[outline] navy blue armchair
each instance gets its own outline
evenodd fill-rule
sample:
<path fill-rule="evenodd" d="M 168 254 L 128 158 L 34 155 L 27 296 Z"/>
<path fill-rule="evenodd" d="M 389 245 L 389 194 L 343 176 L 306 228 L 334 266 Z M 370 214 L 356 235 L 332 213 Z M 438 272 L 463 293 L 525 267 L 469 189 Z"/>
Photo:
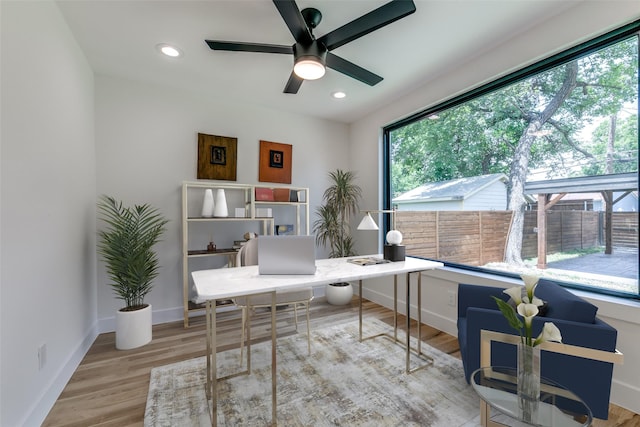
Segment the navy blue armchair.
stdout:
<path fill-rule="evenodd" d="M 617 331 L 609 325 L 596 317 L 597 307 L 582 299 L 553 282 L 541 278 L 534 294 L 548 304 L 545 315 L 533 317 L 533 333 L 536 337 L 541 331 L 545 322 L 553 322 L 561 331 L 563 343 L 612 352 L 616 349 Z M 480 330 L 488 330 L 517 335 L 517 331 L 510 327 L 491 296 L 495 296 L 506 301 L 510 298 L 500 288 L 466 284 L 458 284 L 458 337 L 464 369 L 465 377 L 468 383 L 472 372 L 480 367 Z M 541 375 L 568 388 L 581 398 L 590 408 L 594 417 L 607 420 L 613 367 L 611 363 L 543 351 L 541 355 Z M 515 346 L 494 341 L 491 348 L 491 366 L 516 367 L 516 351 Z"/>

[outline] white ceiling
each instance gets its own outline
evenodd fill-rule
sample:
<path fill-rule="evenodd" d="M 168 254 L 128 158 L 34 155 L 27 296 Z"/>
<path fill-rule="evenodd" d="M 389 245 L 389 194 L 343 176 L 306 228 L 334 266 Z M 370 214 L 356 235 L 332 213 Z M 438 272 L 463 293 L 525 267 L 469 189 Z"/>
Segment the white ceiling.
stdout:
<path fill-rule="evenodd" d="M 271 108 L 348 123 L 352 122 L 473 58 L 496 47 L 511 36 L 575 5 L 577 1 L 563 0 L 415 0 L 417 12 L 332 51 L 338 55 L 385 78 L 380 84 L 371 87 L 330 69 L 321 80 L 305 81 L 296 95 L 282 93 L 293 65 L 293 57 L 289 55 L 211 51 L 203 40 L 211 39 L 292 45 L 295 41 L 271 0 L 194 1 L 190 0 L 58 0 L 59 7 L 96 74 L 145 81 L 195 92 L 227 102 L 251 103 Z M 319 37 L 384 4 L 387 0 L 297 0 L 298 8 L 315 7 L 323 13 L 323 20 L 313 34 Z M 155 47 L 159 42 L 177 45 L 184 53 L 182 58 L 172 59 L 159 54 Z M 329 95 L 337 90 L 346 91 L 347 99 L 333 100 Z"/>

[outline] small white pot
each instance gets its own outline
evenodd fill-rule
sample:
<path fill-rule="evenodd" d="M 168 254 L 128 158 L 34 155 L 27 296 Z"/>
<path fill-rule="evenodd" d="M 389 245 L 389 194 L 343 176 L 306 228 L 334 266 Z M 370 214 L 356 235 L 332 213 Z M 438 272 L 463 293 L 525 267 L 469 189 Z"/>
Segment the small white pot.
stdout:
<path fill-rule="evenodd" d="M 339 285 L 333 284 L 327 284 L 325 289 L 325 293 L 326 297 L 328 303 L 332 305 L 345 305 L 350 303 L 352 299 L 353 295 L 353 286 L 349 283 L 344 284 L 343 282 Z"/>
<path fill-rule="evenodd" d="M 152 307 L 149 303 L 145 308 L 134 311 L 122 311 L 120 310 L 116 312 L 116 348 L 120 350 L 126 350 L 136 348 L 144 345 L 148 343 L 152 340 Z"/>

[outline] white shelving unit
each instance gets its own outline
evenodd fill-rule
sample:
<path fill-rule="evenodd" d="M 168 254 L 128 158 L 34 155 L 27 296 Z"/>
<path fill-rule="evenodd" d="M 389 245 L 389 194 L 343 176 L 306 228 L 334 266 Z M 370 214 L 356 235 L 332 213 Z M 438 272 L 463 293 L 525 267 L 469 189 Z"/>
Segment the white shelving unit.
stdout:
<path fill-rule="evenodd" d="M 191 301 L 191 271 L 204 268 L 194 268 L 194 264 L 208 264 L 206 268 L 220 267 L 220 256 L 227 266 L 234 266 L 237 249 L 233 248 L 232 240 L 242 239 L 242 235 L 235 235 L 235 239 L 226 236 L 228 240 L 216 241 L 216 250 L 207 250 L 207 242 L 215 239 L 207 239 L 207 236 L 219 235 L 229 231 L 233 226 L 240 225 L 257 228 L 256 232 L 263 235 L 274 234 L 276 221 L 279 216 L 291 217 L 291 212 L 285 216 L 287 210 L 292 210 L 294 217 L 294 235 L 309 234 L 309 188 L 283 186 L 235 184 L 222 181 L 184 181 L 182 185 L 182 218 L 183 290 L 184 327 L 189 327 L 189 318 L 192 313 L 204 310 L 204 304 L 196 304 Z M 211 189 L 214 193 L 219 189 L 224 189 L 229 213 L 229 217 L 202 217 L 201 212 L 204 195 L 206 189 Z M 256 201 L 256 188 L 283 189 L 295 192 L 300 201 Z M 256 216 L 258 208 L 271 208 L 273 214 L 270 218 Z M 235 208 L 245 208 L 245 217 L 235 217 Z"/>

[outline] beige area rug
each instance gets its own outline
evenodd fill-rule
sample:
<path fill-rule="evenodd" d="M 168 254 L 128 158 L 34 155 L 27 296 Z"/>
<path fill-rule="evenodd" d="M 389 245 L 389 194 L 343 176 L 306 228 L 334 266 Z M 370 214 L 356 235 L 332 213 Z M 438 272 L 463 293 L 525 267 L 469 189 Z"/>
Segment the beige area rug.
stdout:
<path fill-rule="evenodd" d="M 305 331 L 301 328 L 301 333 L 277 340 L 277 424 L 283 426 L 410 426 L 474 427 L 479 425 L 479 398 L 464 379 L 461 361 L 424 344 L 422 351 L 435 359 L 433 364 L 409 375 L 405 374 L 405 348 L 383 337 L 358 342 L 358 321 L 312 330 L 312 355 L 308 355 Z M 205 361 L 203 357 L 152 369 L 144 426 L 210 426 L 210 406 L 205 397 Z M 224 426 L 262 426 L 271 423 L 270 341 L 252 346 L 252 374 L 221 381 L 218 386 L 218 424 Z M 239 368 L 239 349 L 218 354 L 219 376 Z M 380 321 L 365 319 L 364 336 L 391 329 Z M 412 367 L 423 362 L 412 355 Z M 399 330 L 399 338 L 405 334 Z"/>

